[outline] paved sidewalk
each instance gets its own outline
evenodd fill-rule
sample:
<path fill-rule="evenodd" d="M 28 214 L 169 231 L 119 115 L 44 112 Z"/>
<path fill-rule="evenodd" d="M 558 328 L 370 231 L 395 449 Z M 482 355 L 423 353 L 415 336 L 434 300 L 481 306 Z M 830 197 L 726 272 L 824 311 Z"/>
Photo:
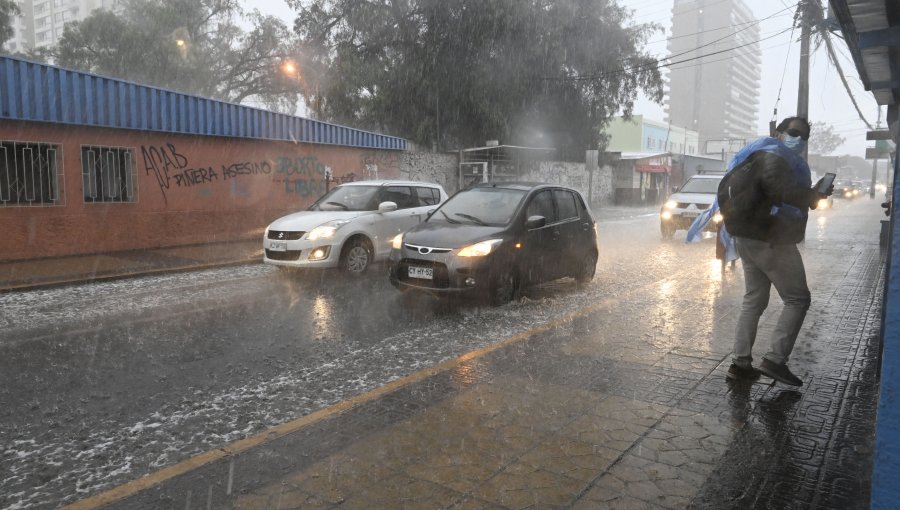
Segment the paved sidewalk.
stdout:
<path fill-rule="evenodd" d="M 139 250 L 19 261 L 0 262 L 0 291 L 34 288 L 104 279 L 128 277 L 154 273 L 192 270 L 261 261 L 263 256 L 261 239 L 143 250 Z"/>
<path fill-rule="evenodd" d="M 840 246 L 812 237 L 803 245 L 814 301 L 790 365 L 806 384 L 796 390 L 763 378 L 756 383 L 730 384 L 724 376 L 743 287 L 740 272 L 697 278 L 682 274 L 627 292 L 615 294 L 572 315 L 551 320 L 547 325 L 393 382 L 374 391 L 176 465 L 80 503 L 75 509 L 103 505 L 123 509 L 194 508 L 286 509 L 309 508 L 444 508 L 477 509 L 561 508 L 868 509 L 880 346 L 879 327 L 884 275 L 884 255 L 878 248 L 877 225 L 868 230 L 848 228 Z M 759 325 L 762 340 L 773 330 L 780 307 L 774 302 Z M 767 347 L 761 339 L 756 357 Z"/>

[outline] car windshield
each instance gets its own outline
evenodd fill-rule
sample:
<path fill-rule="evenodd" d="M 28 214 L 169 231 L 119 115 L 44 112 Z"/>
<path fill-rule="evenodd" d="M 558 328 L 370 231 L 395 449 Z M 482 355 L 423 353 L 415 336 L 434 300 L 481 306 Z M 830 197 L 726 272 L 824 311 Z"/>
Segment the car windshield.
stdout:
<path fill-rule="evenodd" d="M 440 221 L 452 223 L 465 223 L 490 226 L 502 226 L 508 224 L 526 193 L 525 191 L 505 188 L 475 188 L 460 192 L 447 201 L 437 212 L 430 217 L 429 221 Z"/>
<path fill-rule="evenodd" d="M 376 209 L 375 197 L 380 187 L 381 186 L 341 186 L 331 190 L 309 207 L 308 210 L 313 211 L 371 211 Z"/>
<path fill-rule="evenodd" d="M 853 185 L 851 181 L 847 180 L 836 180 L 834 183 L 834 187 L 837 188 L 846 187 L 850 187 Z"/>
<path fill-rule="evenodd" d="M 689 179 L 679 191 L 683 193 L 716 193 L 721 179 Z"/>

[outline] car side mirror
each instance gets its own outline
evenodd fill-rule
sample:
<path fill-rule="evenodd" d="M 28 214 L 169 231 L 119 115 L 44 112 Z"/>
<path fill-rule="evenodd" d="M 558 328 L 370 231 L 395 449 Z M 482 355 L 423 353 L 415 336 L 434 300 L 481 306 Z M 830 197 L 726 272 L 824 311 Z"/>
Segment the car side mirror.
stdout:
<path fill-rule="evenodd" d="M 540 228 L 546 225 L 546 217 L 538 215 L 534 215 L 527 218 L 525 225 L 525 229 L 530 230 Z"/>
<path fill-rule="evenodd" d="M 394 211 L 398 209 L 398 205 L 394 202 L 390 201 L 386 201 L 380 203 L 378 207 L 378 211 L 383 213 L 384 212 L 389 212 Z"/>
<path fill-rule="evenodd" d="M 677 192 L 678 191 L 678 187 L 677 186 L 673 186 L 671 191 L 673 194 Z"/>
<path fill-rule="evenodd" d="M 438 209 L 432 209 L 426 212 L 426 218 L 430 218 L 437 210 Z"/>

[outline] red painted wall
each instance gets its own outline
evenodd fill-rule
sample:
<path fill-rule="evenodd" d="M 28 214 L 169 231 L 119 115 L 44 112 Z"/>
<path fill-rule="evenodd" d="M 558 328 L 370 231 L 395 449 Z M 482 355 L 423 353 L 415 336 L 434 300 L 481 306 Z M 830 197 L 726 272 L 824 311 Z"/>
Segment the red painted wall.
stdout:
<path fill-rule="evenodd" d="M 9 141 L 54 143 L 61 146 L 62 193 L 64 206 L 0 207 L 0 260 L 27 259 L 212 242 L 261 237 L 263 229 L 274 219 L 289 212 L 305 208 L 325 192 L 325 168 L 330 167 L 337 181 L 400 177 L 400 152 L 311 144 L 187 135 L 24 122 L 1 121 L 0 140 Z M 136 177 L 136 200 L 132 203 L 85 203 L 83 197 L 81 150 L 82 145 L 133 148 Z"/>

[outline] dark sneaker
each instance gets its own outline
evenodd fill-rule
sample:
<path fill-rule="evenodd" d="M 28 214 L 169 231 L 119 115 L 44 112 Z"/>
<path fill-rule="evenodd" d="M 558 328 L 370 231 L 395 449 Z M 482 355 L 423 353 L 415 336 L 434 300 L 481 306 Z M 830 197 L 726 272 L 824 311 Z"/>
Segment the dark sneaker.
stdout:
<path fill-rule="evenodd" d="M 802 381 L 791 372 L 785 364 L 777 364 L 765 358 L 759 366 L 759 371 L 763 374 L 779 382 L 793 386 L 802 386 Z"/>
<path fill-rule="evenodd" d="M 747 367 L 732 363 L 727 371 L 726 376 L 728 379 L 737 380 L 755 380 L 759 378 L 760 372 L 751 366 Z"/>

